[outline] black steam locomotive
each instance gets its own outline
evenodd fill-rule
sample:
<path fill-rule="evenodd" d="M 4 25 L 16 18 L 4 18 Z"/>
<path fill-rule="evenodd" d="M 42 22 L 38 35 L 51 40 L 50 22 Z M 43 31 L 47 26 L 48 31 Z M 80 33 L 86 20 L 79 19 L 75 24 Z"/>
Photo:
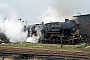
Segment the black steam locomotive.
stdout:
<path fill-rule="evenodd" d="M 80 27 L 80 23 L 78 23 L 74 20 L 71 20 L 65 19 L 65 22 L 54 22 L 43 24 L 44 23 L 40 24 L 36 24 L 29 26 L 28 27 L 28 37 L 37 36 L 39 36 L 38 43 L 42 43 L 55 44 L 60 44 L 62 42 L 64 44 L 76 44 L 80 43 L 85 39 L 83 38 L 82 37 L 79 32 Z"/>

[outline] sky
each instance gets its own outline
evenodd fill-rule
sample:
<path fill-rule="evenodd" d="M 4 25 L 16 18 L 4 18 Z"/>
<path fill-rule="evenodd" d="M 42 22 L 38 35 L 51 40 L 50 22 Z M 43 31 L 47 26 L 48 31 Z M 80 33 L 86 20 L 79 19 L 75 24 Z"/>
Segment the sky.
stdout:
<path fill-rule="evenodd" d="M 57 9 L 58 13 L 62 15 L 62 16 L 69 15 L 70 17 L 70 15 L 74 16 L 72 15 L 77 15 L 77 12 L 81 12 L 79 13 L 84 14 L 90 13 L 90 9 L 89 4 L 90 6 L 90 0 L 0 0 L 0 4 L 4 4 L 8 5 L 11 9 L 13 9 L 15 13 L 16 13 L 18 18 L 16 19 L 20 18 L 24 21 L 28 21 L 28 25 L 30 25 L 36 23 L 41 23 L 40 16 L 42 16 L 43 13 L 42 12 L 43 10 L 49 8 L 47 7 L 51 7 Z M 2 15 L 6 18 L 8 18 L 9 13 L 5 10 L 7 9 L 0 8 L 0 12 L 1 10 L 0 15 Z"/>

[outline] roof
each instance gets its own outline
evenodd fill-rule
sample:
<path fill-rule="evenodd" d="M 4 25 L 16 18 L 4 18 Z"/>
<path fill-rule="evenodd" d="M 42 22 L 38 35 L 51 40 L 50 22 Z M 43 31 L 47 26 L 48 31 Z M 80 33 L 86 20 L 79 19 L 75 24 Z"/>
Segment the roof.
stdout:
<path fill-rule="evenodd" d="M 73 16 L 74 17 L 81 17 L 90 16 L 90 14 L 85 14 L 81 15 Z"/>

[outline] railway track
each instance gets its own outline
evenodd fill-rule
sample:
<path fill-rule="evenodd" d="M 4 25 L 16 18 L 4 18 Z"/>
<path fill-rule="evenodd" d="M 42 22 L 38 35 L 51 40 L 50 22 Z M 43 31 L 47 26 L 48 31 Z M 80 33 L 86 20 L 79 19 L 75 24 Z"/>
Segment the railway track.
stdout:
<path fill-rule="evenodd" d="M 0 47 L 0 53 L 3 54 L 8 54 L 6 55 L 10 54 L 8 55 L 12 54 L 10 55 L 14 54 L 17 55 L 28 56 L 28 57 L 32 56 L 40 58 L 58 58 L 56 59 L 63 58 L 70 58 L 81 59 L 85 60 L 83 59 L 88 60 L 90 59 L 90 52 L 74 52 L 64 51 L 50 50 L 43 50 L 37 49 L 23 48 L 19 48 L 13 47 L 15 48 L 11 47 L 13 48 L 9 47 Z"/>

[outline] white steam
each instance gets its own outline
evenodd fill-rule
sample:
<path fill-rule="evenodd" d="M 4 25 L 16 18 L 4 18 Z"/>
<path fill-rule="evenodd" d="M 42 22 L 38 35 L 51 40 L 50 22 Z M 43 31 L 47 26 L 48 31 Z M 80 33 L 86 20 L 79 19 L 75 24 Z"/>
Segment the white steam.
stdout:
<path fill-rule="evenodd" d="M 54 5 L 54 7 L 48 7 L 45 9 L 43 9 L 42 14 L 40 17 L 40 20 L 46 23 L 51 22 L 58 22 L 56 21 L 60 22 L 64 21 L 66 19 L 73 19 L 73 17 L 71 17 L 75 14 L 79 14 L 77 13 L 80 12 L 85 9 L 81 9 L 84 7 L 86 0 L 68 0 L 70 1 L 66 0 L 55 0 Z"/>
<path fill-rule="evenodd" d="M 5 19 L 4 18 L 6 17 L 2 17 L 5 15 L 1 15 L 0 18 L 0 32 L 5 33 L 8 38 L 10 38 L 10 42 L 20 42 L 25 41 L 26 37 L 26 33 L 24 32 L 23 31 L 23 27 L 22 22 L 17 19 L 17 15 L 15 10 L 13 10 L 10 6 L 9 8 L 8 4 L 0 4 L 0 8 L 6 10 L 8 13 L 9 17 Z"/>
<path fill-rule="evenodd" d="M 28 37 L 26 41 L 26 42 L 37 43 L 38 43 L 39 36 L 35 36 L 33 35 L 32 37 Z"/>
<path fill-rule="evenodd" d="M 42 16 L 40 16 L 40 20 L 44 22 L 44 23 L 55 22 L 60 21 L 58 22 L 63 22 L 64 20 L 63 16 L 60 14 L 58 12 L 56 8 L 48 7 L 42 11 Z"/>
<path fill-rule="evenodd" d="M 42 35 L 41 32 L 42 27 L 41 26 L 37 26 L 36 28 L 35 26 L 36 33 L 36 37 L 33 33 L 32 37 L 28 37 L 26 40 L 26 42 L 37 43 L 38 43 L 39 39 L 41 36 Z M 33 32 L 31 31 L 30 31 L 31 33 Z M 30 30 L 31 30 L 31 29 L 30 28 Z M 31 34 L 30 33 L 30 35 L 31 35 Z"/>

